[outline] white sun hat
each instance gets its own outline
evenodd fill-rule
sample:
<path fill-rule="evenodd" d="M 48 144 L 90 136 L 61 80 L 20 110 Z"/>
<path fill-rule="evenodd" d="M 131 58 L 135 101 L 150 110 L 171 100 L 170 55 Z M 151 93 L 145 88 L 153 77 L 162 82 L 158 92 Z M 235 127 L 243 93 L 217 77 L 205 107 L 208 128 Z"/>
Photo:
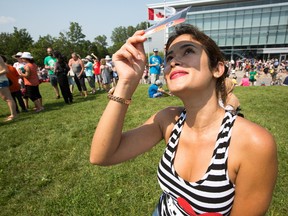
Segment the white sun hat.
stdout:
<path fill-rule="evenodd" d="M 23 52 L 23 55 L 22 53 L 21 58 L 28 59 L 33 59 L 33 57 L 30 52 Z"/>
<path fill-rule="evenodd" d="M 21 52 L 17 52 L 16 54 L 12 56 L 12 57 L 16 59 L 21 57 L 23 53 Z"/>
<path fill-rule="evenodd" d="M 107 61 L 111 60 L 111 57 L 108 55 L 106 55 L 105 60 Z"/>

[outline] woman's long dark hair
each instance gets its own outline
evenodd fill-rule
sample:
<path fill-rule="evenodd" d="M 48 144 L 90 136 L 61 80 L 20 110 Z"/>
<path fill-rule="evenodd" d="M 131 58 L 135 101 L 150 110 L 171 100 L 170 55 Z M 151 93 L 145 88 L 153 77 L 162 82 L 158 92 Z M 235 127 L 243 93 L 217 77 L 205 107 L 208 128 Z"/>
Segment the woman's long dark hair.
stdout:
<path fill-rule="evenodd" d="M 54 57 L 58 59 L 57 60 L 61 67 L 64 67 L 62 68 L 66 67 L 67 61 L 66 57 L 65 56 L 61 54 L 62 53 L 58 51 L 54 51 L 53 54 Z"/>

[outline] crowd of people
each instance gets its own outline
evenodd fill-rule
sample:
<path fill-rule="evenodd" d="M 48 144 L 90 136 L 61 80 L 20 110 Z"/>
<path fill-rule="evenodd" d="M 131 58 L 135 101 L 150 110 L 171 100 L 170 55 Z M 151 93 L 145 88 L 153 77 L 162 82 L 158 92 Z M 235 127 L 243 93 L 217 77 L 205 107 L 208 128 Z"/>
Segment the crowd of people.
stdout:
<path fill-rule="evenodd" d="M 280 63 L 277 58 L 273 58 L 265 60 L 250 58 L 252 59 L 237 59 L 236 62 L 233 60 L 224 62 L 228 69 L 228 73 L 231 78 L 235 80 L 237 79 L 236 71 L 242 75 L 240 83 L 235 85 L 246 86 L 255 86 L 258 81 L 258 85 L 262 85 L 263 86 L 268 84 L 263 81 L 263 78 L 270 78 L 269 85 L 275 85 L 277 78 L 282 81 L 276 83 L 279 85 L 287 85 L 288 77 L 285 81 L 288 73 L 288 60 L 282 60 Z M 281 79 L 283 75 L 283 80 Z"/>
<path fill-rule="evenodd" d="M 20 111 L 19 105 L 23 113 L 29 111 L 29 98 L 34 104 L 35 112 L 40 112 L 44 110 L 42 99 L 39 88 L 40 82 L 50 82 L 51 86 L 55 93 L 55 98 L 59 100 L 62 96 L 66 104 L 73 104 L 73 95 L 75 83 L 81 96 L 87 97 L 88 93 L 94 94 L 98 91 L 104 91 L 109 92 L 111 87 L 115 87 L 118 81 L 118 74 L 110 56 L 108 55 L 104 58 L 99 58 L 92 53 L 82 59 L 76 52 L 72 53 L 69 60 L 58 51 L 53 51 L 52 47 L 47 47 L 47 55 L 44 59 L 44 67 L 37 67 L 30 52 L 19 52 L 12 56 L 16 60 L 13 66 L 6 63 L 6 57 L 2 55 L 2 62 L 6 65 L 7 71 L 6 75 L 2 74 L 2 80 L 8 78 L 8 86 L 13 100 L 11 101 L 7 91 L 1 90 L 2 97 L 7 103 L 11 114 L 4 121 L 9 121 L 14 119 Z M 271 85 L 275 83 L 276 78 L 281 74 L 288 74 L 288 60 L 279 62 L 276 58 L 265 60 L 248 59 L 225 61 L 225 65 L 227 70 L 227 77 L 230 77 L 235 86 L 255 86 L 261 76 L 271 77 Z M 163 71 L 165 67 L 165 62 L 159 54 L 158 48 L 153 48 L 153 54 L 149 58 L 145 66 L 140 83 L 146 84 L 150 84 L 148 91 L 148 97 L 155 98 L 172 95 L 170 91 L 166 91 L 162 88 L 163 84 Z M 288 76 L 286 75 L 280 85 L 288 85 Z M 87 83 L 90 88 L 90 93 L 87 89 Z M 239 81 L 239 73 L 243 75 Z M 265 85 L 264 81 L 261 85 Z"/>
<path fill-rule="evenodd" d="M 47 50 L 47 54 L 43 62 L 44 68 L 38 67 L 35 62 L 31 52 L 19 52 L 12 56 L 16 60 L 12 65 L 8 64 L 5 55 L 1 55 L 0 61 L 1 65 L 0 84 L 0 90 L 1 98 L 6 102 L 10 111 L 10 115 L 3 121 L 10 121 L 15 119 L 20 112 L 27 112 L 31 108 L 37 113 L 41 112 L 45 109 L 42 103 L 42 96 L 40 92 L 39 85 L 43 82 L 50 82 L 52 88 L 55 93 L 55 98 L 59 100 L 62 96 L 66 104 L 73 104 L 73 97 L 74 85 L 76 84 L 80 95 L 86 98 L 89 93 L 94 94 L 98 91 L 104 91 L 108 92 L 111 88 L 117 84 L 118 76 L 110 56 L 106 54 L 106 57 L 99 60 L 97 56 L 92 53 L 84 58 L 82 58 L 76 53 L 72 53 L 69 60 L 58 51 L 54 51 L 50 46 Z M 29 99 L 33 102 L 34 106 L 29 108 Z M 88 92 L 87 88 L 87 83 L 92 91 Z"/>

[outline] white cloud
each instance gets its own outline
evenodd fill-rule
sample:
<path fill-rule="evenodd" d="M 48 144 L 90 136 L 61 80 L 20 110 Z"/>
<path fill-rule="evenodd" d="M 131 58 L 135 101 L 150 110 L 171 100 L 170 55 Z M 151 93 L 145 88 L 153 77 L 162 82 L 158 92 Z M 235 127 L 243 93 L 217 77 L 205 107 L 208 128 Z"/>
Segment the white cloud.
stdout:
<path fill-rule="evenodd" d="M 12 17 L 10 17 L 0 16 L 0 26 L 1 24 L 5 24 L 14 23 L 16 20 Z"/>

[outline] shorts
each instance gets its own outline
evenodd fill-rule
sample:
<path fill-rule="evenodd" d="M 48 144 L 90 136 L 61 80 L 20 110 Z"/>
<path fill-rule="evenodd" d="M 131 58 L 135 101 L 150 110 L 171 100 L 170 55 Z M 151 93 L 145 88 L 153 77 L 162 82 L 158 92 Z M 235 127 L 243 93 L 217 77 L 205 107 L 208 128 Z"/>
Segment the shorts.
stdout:
<path fill-rule="evenodd" d="M 57 86 L 58 82 L 57 80 L 57 76 L 54 74 L 49 74 L 49 76 L 50 82 L 52 86 Z"/>
<path fill-rule="evenodd" d="M 3 81 L 0 81 L 0 88 L 9 87 L 9 81 L 7 80 Z"/>
<path fill-rule="evenodd" d="M 29 98 L 34 102 L 36 100 L 42 98 L 42 97 L 39 90 L 39 86 L 30 86 L 26 85 L 25 88 L 26 86 L 26 90 L 27 92 L 26 93 L 28 97 Z"/>
<path fill-rule="evenodd" d="M 257 80 L 255 79 L 249 79 L 250 82 L 255 82 Z"/>
<path fill-rule="evenodd" d="M 99 75 L 95 75 L 95 81 L 98 82 L 102 82 L 102 77 L 99 73 Z"/>

